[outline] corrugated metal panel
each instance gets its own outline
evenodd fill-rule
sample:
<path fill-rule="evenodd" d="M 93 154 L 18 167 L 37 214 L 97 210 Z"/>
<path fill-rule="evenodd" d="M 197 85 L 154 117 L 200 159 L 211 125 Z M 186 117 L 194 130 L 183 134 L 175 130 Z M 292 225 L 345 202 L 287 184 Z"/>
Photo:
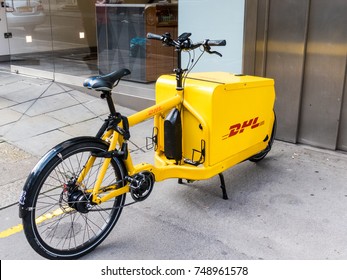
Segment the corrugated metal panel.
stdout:
<path fill-rule="evenodd" d="M 345 77 L 344 88 L 343 103 L 340 120 L 340 125 L 338 141 L 338 149 L 342 150 L 347 151 L 347 54 L 346 56 L 346 60 Z"/>
<path fill-rule="evenodd" d="M 255 75 L 255 64 L 256 46 L 257 28 L 257 24 L 258 0 L 245 0 L 245 4 L 244 39 L 243 58 L 244 56 L 243 63 L 243 73 L 246 73 L 250 75 Z"/>
<path fill-rule="evenodd" d="M 244 59 L 245 73 L 271 77 L 275 79 L 277 96 L 276 107 L 278 122 L 277 138 L 294 143 L 299 142 L 325 148 L 347 150 L 347 91 L 346 87 L 347 17 L 347 0 L 341 0 L 305 0 L 301 1 L 293 0 L 246 0 L 246 15 L 245 44 L 255 45 L 255 55 L 251 55 L 252 47 L 245 47 Z M 257 8 L 256 19 L 253 18 Z"/>
<path fill-rule="evenodd" d="M 345 76 L 346 53 L 347 19 L 347 2 L 344 0 L 327 1 L 323 0 L 314 0 L 311 6 L 306 59 L 304 82 L 299 134 L 298 140 L 299 142 L 329 149 L 336 149 L 337 138 L 342 98 Z"/>
<path fill-rule="evenodd" d="M 255 75 L 261 76 L 265 76 L 266 61 L 267 49 L 267 36 L 268 24 L 269 0 L 258 0 L 257 9 L 258 7 L 257 16 L 257 33 L 256 44 L 255 67 Z"/>
<path fill-rule="evenodd" d="M 301 99 L 302 82 L 305 57 L 307 21 L 310 0 L 294 1 L 296 0 L 283 0 L 281 1 L 271 1 L 269 17 L 269 24 L 267 49 L 266 76 L 275 78 L 276 84 L 276 90 L 277 96 L 275 109 L 277 114 L 278 123 L 277 130 L 277 138 L 292 142 L 296 142 L 297 136 L 297 128 Z"/>

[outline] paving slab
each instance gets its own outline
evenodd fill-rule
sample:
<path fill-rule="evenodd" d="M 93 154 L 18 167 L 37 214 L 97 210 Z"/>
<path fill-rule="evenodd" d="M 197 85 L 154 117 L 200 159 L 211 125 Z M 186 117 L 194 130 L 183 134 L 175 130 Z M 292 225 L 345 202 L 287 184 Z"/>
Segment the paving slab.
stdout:
<path fill-rule="evenodd" d="M 44 114 L 50 112 L 62 109 L 76 105 L 78 102 L 67 93 L 63 92 L 65 93 L 61 93 L 44 97 L 37 99 L 27 108 L 25 108 L 25 114 L 32 117 Z M 18 106 L 13 107 L 18 110 L 21 108 L 19 104 Z"/>
<path fill-rule="evenodd" d="M 35 100 L 31 100 L 23 102 L 17 103 L 17 104 L 10 107 L 11 109 L 16 111 L 22 114 L 24 114 L 35 104 L 36 100 L 34 99 Z"/>
<path fill-rule="evenodd" d="M 41 157 L 52 148 L 58 144 L 62 142 L 71 138 L 71 136 L 59 130 L 51 130 L 53 131 L 46 132 L 32 137 L 14 141 L 13 144 L 23 149 L 33 155 Z"/>
<path fill-rule="evenodd" d="M 27 152 L 17 147 L 6 142 L 0 142 L 0 147 L 0 208 L 17 202 L 22 188 L 23 188 L 23 184 L 31 170 L 38 160 L 38 158 Z"/>
<path fill-rule="evenodd" d="M 8 108 L 2 108 L 4 109 L 0 109 L 0 126 L 7 124 L 13 123 L 17 121 L 21 118 L 22 114 L 12 109 Z"/>
<path fill-rule="evenodd" d="M 71 90 L 66 90 L 70 95 L 81 103 L 85 103 L 86 102 L 95 100 L 96 98 L 95 96 L 88 94 L 86 94 L 80 91 L 69 89 Z M 106 107 L 106 101 L 104 101 Z"/>
<path fill-rule="evenodd" d="M 27 139 L 34 136 L 62 127 L 66 126 L 66 123 L 59 121 L 54 118 L 50 117 L 46 115 L 40 115 L 30 118 L 22 118 L 20 121 L 10 125 L 11 129 L 7 131 L 3 137 L 13 142 L 22 140 L 23 139 Z"/>
<path fill-rule="evenodd" d="M 77 123 L 67 126 L 60 128 L 60 131 L 64 132 L 72 137 L 85 136 L 95 136 L 98 131 L 102 125 L 104 120 L 103 118 L 99 117 L 95 117 L 95 118 L 78 123 Z"/>
<path fill-rule="evenodd" d="M 18 124 L 18 123 L 27 119 L 29 119 L 29 117 L 24 114 L 23 113 L 18 121 L 13 123 L 14 122 L 4 124 L 0 126 L 0 137 L 5 138 L 5 134 L 6 135 L 14 129 Z M 7 140 L 9 140 L 8 138 Z"/>
<path fill-rule="evenodd" d="M 85 108 L 86 107 L 92 112 L 99 116 L 107 114 L 109 114 L 109 110 L 107 104 L 104 100 L 96 98 L 94 98 L 94 99 L 84 103 Z"/>
<path fill-rule="evenodd" d="M 67 89 L 61 85 L 53 82 L 51 83 L 50 84 L 48 88 L 47 86 L 47 90 L 42 94 L 42 97 L 46 97 L 48 96 L 57 94 L 68 91 L 70 89 Z"/>
<path fill-rule="evenodd" d="M 22 82 L 23 83 L 17 83 L 7 84 L 4 90 L 1 91 L 1 96 L 9 100 L 20 103 L 35 99 L 39 97 L 49 88 L 49 84 L 39 85 L 35 85 Z"/>
<path fill-rule="evenodd" d="M 14 102 L 2 97 L 0 97 L 0 109 L 1 109 L 12 106 L 17 104 L 18 103 Z"/>
<path fill-rule="evenodd" d="M 78 123 L 92 119 L 98 116 L 92 112 L 82 104 L 77 104 L 77 105 L 61 108 L 63 109 L 52 111 L 47 113 L 47 115 L 63 122 L 70 125 L 77 123 Z"/>
<path fill-rule="evenodd" d="M 0 70 L 1 79 L 0 80 L 0 86 L 6 85 L 7 87 L 10 84 L 14 84 L 19 83 L 25 80 L 26 79 L 25 76 L 17 75 L 15 75 L 9 72 Z"/>

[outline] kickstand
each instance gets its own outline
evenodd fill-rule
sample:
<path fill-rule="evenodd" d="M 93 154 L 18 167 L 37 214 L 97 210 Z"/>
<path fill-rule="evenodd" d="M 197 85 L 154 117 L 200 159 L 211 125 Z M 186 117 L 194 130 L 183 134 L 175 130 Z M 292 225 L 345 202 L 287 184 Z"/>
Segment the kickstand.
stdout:
<path fill-rule="evenodd" d="M 228 200 L 228 197 L 225 185 L 225 182 L 224 177 L 222 173 L 220 173 L 218 174 L 221 182 L 221 186 L 220 186 L 222 190 L 223 195 L 223 199 L 226 200 Z"/>

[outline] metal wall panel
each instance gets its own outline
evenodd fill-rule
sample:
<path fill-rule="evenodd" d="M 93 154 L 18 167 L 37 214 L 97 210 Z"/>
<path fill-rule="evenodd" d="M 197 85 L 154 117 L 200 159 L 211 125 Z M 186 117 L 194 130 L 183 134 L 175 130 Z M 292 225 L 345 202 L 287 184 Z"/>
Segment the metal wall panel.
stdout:
<path fill-rule="evenodd" d="M 250 75 L 255 75 L 255 62 L 256 48 L 257 26 L 258 0 L 245 0 L 245 10 L 244 33 L 244 37 L 243 60 L 243 73 Z"/>
<path fill-rule="evenodd" d="M 269 21 L 267 43 L 266 76 L 274 78 L 276 83 L 276 94 L 277 96 L 275 109 L 277 114 L 278 123 L 277 132 L 277 139 L 296 142 L 300 107 L 305 54 L 307 29 L 309 5 L 310 1 L 306 0 L 299 1 L 295 0 L 284 0 L 280 1 L 272 0 L 270 4 Z"/>
<path fill-rule="evenodd" d="M 269 0 L 258 0 L 257 11 L 257 31 L 255 55 L 255 75 L 260 76 L 264 76 L 265 74 L 266 61 L 267 49 L 267 38 L 268 32 L 267 34 L 268 26 Z"/>
<path fill-rule="evenodd" d="M 281 0 L 246 0 L 245 28 L 244 69 L 246 74 L 274 77 L 277 97 L 275 108 L 278 119 L 278 128 L 276 138 L 294 143 L 298 142 L 330 149 L 339 149 L 347 151 L 347 27 L 347 0 L 341 0 Z"/>
<path fill-rule="evenodd" d="M 336 149 L 338 131 L 341 106 L 345 75 L 345 65 L 346 47 L 345 42 L 347 34 L 347 16 L 347 0 L 341 0 L 328 1 L 324 0 L 316 0 L 312 2 L 310 13 L 310 19 L 308 35 L 307 51 L 305 69 L 305 78 L 304 83 L 299 134 L 298 141 L 303 143 L 330 149 Z"/>
<path fill-rule="evenodd" d="M 347 151 L 347 56 L 346 54 L 346 59 L 345 78 L 344 87 L 343 104 L 341 114 L 340 122 L 340 126 L 338 140 L 338 149 L 342 150 Z M 347 49 L 347 41 L 346 43 L 346 51 Z"/>

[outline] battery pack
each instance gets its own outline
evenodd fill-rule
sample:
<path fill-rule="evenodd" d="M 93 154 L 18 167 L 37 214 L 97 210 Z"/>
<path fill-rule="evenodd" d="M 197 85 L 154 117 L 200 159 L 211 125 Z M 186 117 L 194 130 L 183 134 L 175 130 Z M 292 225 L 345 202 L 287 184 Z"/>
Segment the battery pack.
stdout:
<path fill-rule="evenodd" d="M 175 159 L 178 163 L 182 158 L 182 128 L 180 112 L 179 110 L 175 108 L 169 113 L 165 119 L 164 124 L 164 150 L 165 156 L 169 159 Z"/>

